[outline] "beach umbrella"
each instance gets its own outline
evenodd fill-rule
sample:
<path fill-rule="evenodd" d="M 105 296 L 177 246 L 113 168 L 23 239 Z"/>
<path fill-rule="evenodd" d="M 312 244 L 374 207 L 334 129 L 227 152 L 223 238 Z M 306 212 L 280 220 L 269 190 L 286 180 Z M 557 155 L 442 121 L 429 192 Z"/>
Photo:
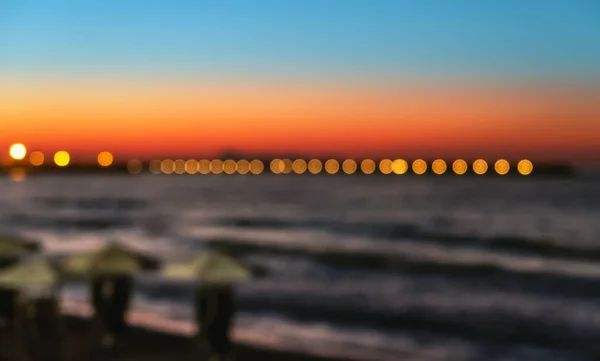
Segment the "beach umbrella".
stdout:
<path fill-rule="evenodd" d="M 200 348 L 209 355 L 218 355 L 219 359 L 229 351 L 231 344 L 229 334 L 231 323 L 236 310 L 234 285 L 254 278 L 254 274 L 249 267 L 226 255 L 217 251 L 209 251 L 201 254 L 191 261 L 183 263 L 176 263 L 165 266 L 163 273 L 166 279 L 193 281 L 197 282 L 194 300 L 194 307 L 197 330 L 197 338 Z"/>
<path fill-rule="evenodd" d="M 28 253 L 36 252 L 41 249 L 39 243 L 10 234 L 0 234 L 0 268 L 3 268 L 12 264 L 21 256 Z"/>
<path fill-rule="evenodd" d="M 130 275 L 146 270 L 155 270 L 159 268 L 160 262 L 156 259 L 132 249 L 116 241 L 111 241 L 107 245 L 96 251 L 86 253 L 67 256 L 62 265 L 66 274 L 73 278 L 81 277 L 85 278 L 97 275 L 125 274 Z"/>
<path fill-rule="evenodd" d="M 24 291 L 34 290 L 38 291 L 51 292 L 53 298 L 56 290 L 61 281 L 60 273 L 57 268 L 46 259 L 41 258 L 25 260 L 5 269 L 0 272 L 0 317 L 12 327 L 18 307 L 17 302 L 18 296 L 24 294 Z M 35 308 L 30 304 L 28 308 L 28 313 L 35 313 Z"/>
<path fill-rule="evenodd" d="M 190 262 L 167 264 L 164 269 L 163 274 L 166 279 L 193 281 L 210 284 L 233 284 L 248 281 L 254 277 L 252 270 L 234 259 L 222 253 L 215 251 L 209 251 L 199 255 Z"/>
<path fill-rule="evenodd" d="M 44 258 L 35 258 L 22 261 L 10 267 L 5 269 L 0 272 L 0 289 L 7 291 L 13 291 L 5 293 L 8 295 L 12 293 L 13 295 L 23 291 L 32 290 L 41 291 L 54 293 L 62 281 L 62 275 L 57 266 Z M 7 299 L 5 302 L 9 302 Z"/>
<path fill-rule="evenodd" d="M 62 275 L 56 265 L 43 258 L 36 258 L 22 261 L 0 272 L 0 287 L 14 290 L 18 295 L 26 296 L 19 301 L 19 307 L 15 304 L 12 309 L 13 314 L 7 316 L 14 320 L 17 314 L 25 316 L 19 318 L 21 326 L 18 332 L 26 346 L 27 351 L 33 359 L 45 359 L 38 356 L 45 355 L 47 359 L 56 360 L 60 351 L 61 343 L 59 321 L 59 304 L 56 292 L 62 281 Z M 39 291 L 31 298 L 30 291 Z M 21 314 L 18 310 L 26 312 Z"/>
<path fill-rule="evenodd" d="M 111 241 L 105 246 L 98 250 L 93 252 L 68 256 L 63 262 L 63 269 L 69 278 L 90 280 L 90 296 L 96 319 L 100 321 L 106 331 L 103 337 L 103 343 L 108 347 L 112 347 L 114 341 L 113 335 L 119 334 L 125 331 L 127 327 L 126 316 L 129 308 L 134 286 L 134 274 L 146 270 L 155 270 L 161 265 L 157 259 L 141 253 L 128 247 L 117 241 Z"/>
<path fill-rule="evenodd" d="M 0 234 L 0 254 L 5 254 L 4 251 L 5 247 L 8 252 L 11 252 L 16 247 L 19 249 L 30 252 L 40 251 L 41 247 L 39 243 L 13 234 Z"/>
<path fill-rule="evenodd" d="M 0 287 L 12 289 L 51 289 L 59 285 L 62 281 L 61 274 L 56 265 L 52 264 L 49 260 L 42 258 L 35 258 L 20 262 L 0 272 Z"/>

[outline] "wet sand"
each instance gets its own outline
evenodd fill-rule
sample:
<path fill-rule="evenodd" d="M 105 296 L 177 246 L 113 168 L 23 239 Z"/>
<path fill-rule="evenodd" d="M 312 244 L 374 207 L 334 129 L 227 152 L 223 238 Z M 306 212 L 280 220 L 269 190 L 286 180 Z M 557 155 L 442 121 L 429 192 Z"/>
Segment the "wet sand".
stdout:
<path fill-rule="evenodd" d="M 63 343 L 60 361 L 169 361 L 173 360 L 182 361 L 193 360 L 202 361 L 202 351 L 191 338 L 165 332 L 152 330 L 141 327 L 133 327 L 124 335 L 118 338 L 114 348 L 109 351 L 102 348 L 100 344 L 99 329 L 92 324 L 89 319 L 72 316 L 65 316 L 62 323 Z M 235 361 L 242 361 L 350 361 L 342 359 L 322 357 L 298 353 L 260 348 L 247 345 L 237 344 L 234 349 Z M 19 347 L 14 334 L 0 334 L 0 361 L 21 361 L 30 360 L 24 352 L 23 347 Z"/>

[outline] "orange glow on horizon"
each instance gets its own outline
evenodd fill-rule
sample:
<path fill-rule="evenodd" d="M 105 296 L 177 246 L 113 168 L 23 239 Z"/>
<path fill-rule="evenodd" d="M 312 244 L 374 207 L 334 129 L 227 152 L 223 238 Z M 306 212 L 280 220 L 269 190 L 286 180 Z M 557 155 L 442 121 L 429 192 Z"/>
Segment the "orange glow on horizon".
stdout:
<path fill-rule="evenodd" d="M 399 154 L 406 158 L 453 157 L 521 158 L 523 154 L 539 157 L 567 159 L 600 154 L 600 105 L 592 101 L 599 89 L 560 89 L 522 86 L 469 88 L 460 86 L 338 86 L 319 84 L 293 86 L 245 84 L 228 84 L 203 86 L 180 84 L 144 84 L 90 81 L 75 82 L 44 82 L 0 84 L 0 118 L 7 120 L 0 138 L 0 144 L 10 145 L 15 139 L 49 153 L 68 148 L 74 159 L 93 159 L 99 150 L 108 148 L 122 160 L 170 157 L 174 159 L 197 156 L 214 156 L 227 149 L 254 154 L 301 154 L 330 157 L 377 158 Z"/>

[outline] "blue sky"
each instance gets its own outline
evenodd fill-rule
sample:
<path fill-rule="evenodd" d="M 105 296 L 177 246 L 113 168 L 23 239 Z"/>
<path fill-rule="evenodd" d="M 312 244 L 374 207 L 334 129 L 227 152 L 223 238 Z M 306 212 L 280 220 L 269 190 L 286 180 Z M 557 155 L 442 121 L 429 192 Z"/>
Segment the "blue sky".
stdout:
<path fill-rule="evenodd" d="M 225 1 L 137 0 L 72 1 L 56 0 L 1 0 L 0 5 L 0 76 L 68 74 L 130 74 L 141 72 L 189 76 L 207 74 L 235 74 L 241 76 L 313 76 L 378 77 L 495 76 L 570 77 L 587 78 L 600 75 L 600 1 L 586 0 L 477 1 L 473 0 L 296 0 L 229 0 Z"/>

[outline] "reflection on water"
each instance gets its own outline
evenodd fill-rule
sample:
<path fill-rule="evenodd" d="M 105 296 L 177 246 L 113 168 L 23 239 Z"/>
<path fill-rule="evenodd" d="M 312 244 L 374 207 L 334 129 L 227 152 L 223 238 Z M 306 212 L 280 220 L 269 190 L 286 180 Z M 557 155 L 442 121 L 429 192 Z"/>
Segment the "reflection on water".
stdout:
<path fill-rule="evenodd" d="M 20 182 L 24 181 L 26 177 L 26 173 L 24 169 L 22 168 L 11 168 L 9 173 L 10 179 L 14 182 Z"/>

